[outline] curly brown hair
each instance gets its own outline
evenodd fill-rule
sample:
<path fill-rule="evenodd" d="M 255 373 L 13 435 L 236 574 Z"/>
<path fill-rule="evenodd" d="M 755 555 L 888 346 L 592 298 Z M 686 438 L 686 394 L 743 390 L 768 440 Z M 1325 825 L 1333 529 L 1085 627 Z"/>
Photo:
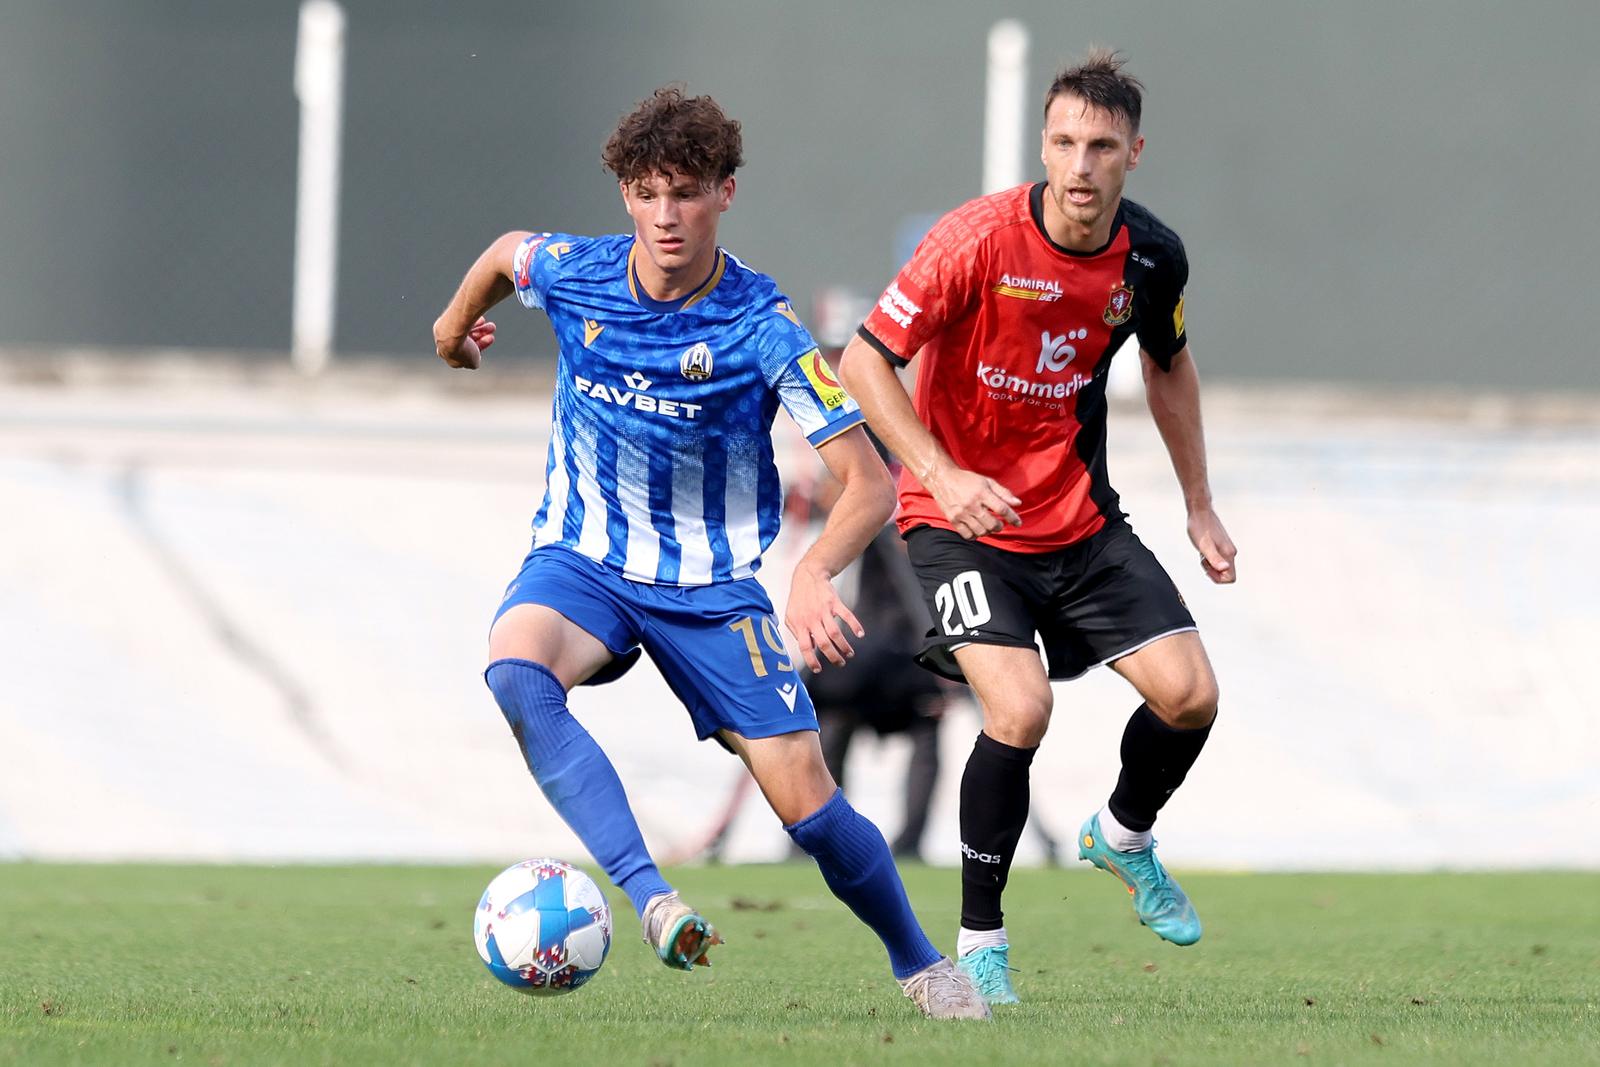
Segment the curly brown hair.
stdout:
<path fill-rule="evenodd" d="M 730 119 L 710 96 L 687 97 L 679 84 L 660 87 L 621 120 L 602 152 L 602 163 L 624 183 L 631 183 L 657 173 L 693 177 L 706 186 L 728 179 L 743 162 L 740 122 Z"/>
<path fill-rule="evenodd" d="M 1137 135 L 1141 121 L 1143 85 L 1139 80 L 1123 72 L 1125 58 L 1115 50 L 1095 46 L 1080 65 L 1061 70 L 1047 91 L 1044 101 L 1044 111 L 1047 116 L 1052 101 L 1059 95 L 1075 95 L 1094 107 L 1126 119 L 1133 134 Z"/>

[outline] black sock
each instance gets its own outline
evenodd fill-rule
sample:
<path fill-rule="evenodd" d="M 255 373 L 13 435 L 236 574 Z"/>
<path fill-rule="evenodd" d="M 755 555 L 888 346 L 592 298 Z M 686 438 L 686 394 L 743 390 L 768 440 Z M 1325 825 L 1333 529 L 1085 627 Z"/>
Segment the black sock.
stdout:
<path fill-rule="evenodd" d="M 1037 748 L 1010 747 L 980 732 L 962 778 L 960 796 L 960 827 L 962 838 L 962 927 L 971 930 L 992 930 L 1002 927 L 1001 898 L 1019 839 L 1026 823 L 1029 806 L 1029 768 Z"/>
<path fill-rule="evenodd" d="M 1184 779 L 1200 753 L 1210 733 L 1211 725 L 1189 730 L 1177 729 L 1165 723 L 1142 703 L 1129 720 L 1121 742 L 1122 769 L 1108 805 L 1112 813 L 1123 826 L 1135 832 L 1148 831 L 1154 824 L 1157 814 Z"/>

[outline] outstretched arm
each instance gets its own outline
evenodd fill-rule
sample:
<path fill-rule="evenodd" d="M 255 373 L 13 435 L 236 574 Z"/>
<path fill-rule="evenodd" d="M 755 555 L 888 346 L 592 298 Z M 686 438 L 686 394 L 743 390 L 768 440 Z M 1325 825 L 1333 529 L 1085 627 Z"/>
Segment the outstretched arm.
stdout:
<path fill-rule="evenodd" d="M 795 566 L 784 622 L 797 641 L 803 658 L 813 672 L 821 670 L 820 656 L 841 667 L 854 651 L 840 625 L 841 620 L 858 638 L 865 634 L 858 620 L 838 596 L 831 583 L 834 577 L 861 554 L 894 512 L 894 487 L 887 471 L 863 429 L 858 425 L 821 444 L 816 451 L 842 487 L 819 537 Z"/>
<path fill-rule="evenodd" d="M 501 236 L 484 251 L 468 271 L 454 296 L 434 324 L 434 337 L 437 355 L 451 367 L 477 370 L 481 363 L 481 353 L 494 342 L 495 325 L 483 317 L 488 310 L 513 292 L 512 262 L 516 249 L 530 233 L 516 230 Z"/>
<path fill-rule="evenodd" d="M 1183 493 L 1188 516 L 1188 535 L 1201 555 L 1202 568 L 1213 583 L 1230 583 L 1236 580 L 1235 546 L 1212 507 L 1200 410 L 1198 372 L 1187 345 L 1172 358 L 1170 370 L 1163 372 L 1150 356 L 1140 351 L 1149 408 L 1168 452 Z"/>
<path fill-rule="evenodd" d="M 958 466 L 918 417 L 907 393 L 891 365 L 860 336 L 852 337 L 841 358 L 840 377 L 848 392 L 858 403 L 875 433 L 930 493 L 957 532 L 967 540 L 1001 530 L 1003 522 L 1020 527 L 1021 521 L 1014 510 L 1022 501 L 996 480 Z"/>

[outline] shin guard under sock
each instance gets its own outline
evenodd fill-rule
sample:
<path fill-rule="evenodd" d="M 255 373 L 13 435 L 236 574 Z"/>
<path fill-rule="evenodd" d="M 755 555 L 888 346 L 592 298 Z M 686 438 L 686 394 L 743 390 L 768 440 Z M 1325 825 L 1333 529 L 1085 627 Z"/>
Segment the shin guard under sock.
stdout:
<path fill-rule="evenodd" d="M 567 694 L 557 678 L 545 666 L 528 660 L 502 659 L 491 663 L 485 672 L 486 681 L 520 745 L 528 767 L 547 799 L 614 883 L 625 891 L 641 916 L 650 898 L 671 891 L 648 853 L 615 769 L 593 738 L 567 709 Z"/>
<path fill-rule="evenodd" d="M 961 927 L 972 931 L 993 930 L 1002 927 L 1001 899 L 1017 845 L 1027 821 L 1029 806 L 1029 770 L 1037 748 L 1017 748 L 997 741 L 981 732 L 967 763 L 960 787 L 960 815 L 962 879 Z"/>
<path fill-rule="evenodd" d="M 1154 824 L 1157 814 L 1185 778 L 1209 736 L 1211 724 L 1192 730 L 1177 729 L 1164 722 L 1145 704 L 1141 704 L 1128 721 L 1121 743 L 1122 767 L 1117 784 L 1107 805 L 1123 827 L 1136 832 L 1148 831 Z"/>
<path fill-rule="evenodd" d="M 853 809 L 840 789 L 819 810 L 785 828 L 797 845 L 816 860 L 828 888 L 880 937 L 887 950 L 894 976 L 901 980 L 938 961 L 942 956 L 931 944 L 914 915 L 886 841 L 875 825 Z"/>

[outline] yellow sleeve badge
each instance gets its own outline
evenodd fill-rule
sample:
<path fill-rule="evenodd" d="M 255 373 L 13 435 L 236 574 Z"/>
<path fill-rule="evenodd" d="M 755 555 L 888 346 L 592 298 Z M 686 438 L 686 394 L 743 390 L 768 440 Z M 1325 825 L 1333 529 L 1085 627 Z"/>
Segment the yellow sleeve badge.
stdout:
<path fill-rule="evenodd" d="M 847 395 L 841 384 L 821 357 L 819 350 L 814 348 L 800 357 L 799 365 L 825 408 L 831 411 L 843 405 L 847 399 Z"/>

